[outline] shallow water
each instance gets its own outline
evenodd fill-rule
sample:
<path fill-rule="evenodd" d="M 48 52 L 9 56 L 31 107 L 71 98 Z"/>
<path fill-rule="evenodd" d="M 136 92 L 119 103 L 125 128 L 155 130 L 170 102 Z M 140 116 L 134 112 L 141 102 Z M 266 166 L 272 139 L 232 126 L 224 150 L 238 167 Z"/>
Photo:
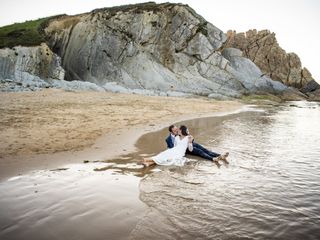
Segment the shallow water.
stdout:
<path fill-rule="evenodd" d="M 199 119 L 185 122 L 198 142 L 217 152 L 230 151 L 229 165 L 223 164 L 219 167 L 209 161 L 191 158 L 187 165 L 182 167 L 156 167 L 144 170 L 136 163 L 138 159 L 156 153 L 165 148 L 164 139 L 167 135 L 167 129 L 147 134 L 140 138 L 137 144 L 139 151 L 113 161 L 81 163 L 67 166 L 53 171 L 35 171 L 0 182 L 0 239 L 320 239 L 320 126 L 320 105 L 315 103 L 299 102 L 292 102 L 281 106 L 268 106 L 248 112 L 223 117 Z"/>
<path fill-rule="evenodd" d="M 25 240 L 52 239 L 126 239 L 144 212 L 145 206 L 139 199 L 139 190 L 138 185 L 140 178 L 130 175 L 120 175 L 113 171 L 94 171 L 94 169 L 111 164 L 97 163 L 76 164 L 67 166 L 67 168 L 55 169 L 48 171 L 35 171 L 25 175 L 14 177 L 0 183 L 0 239 Z"/>
<path fill-rule="evenodd" d="M 136 239 L 208 239 L 320 239 L 320 108 L 318 103 L 293 102 L 285 106 L 267 108 L 263 111 L 248 112 L 235 115 L 229 118 L 211 119 L 209 118 L 185 122 L 196 137 L 197 141 L 218 152 L 230 151 L 230 164 L 219 167 L 207 161 L 190 161 L 187 166 L 180 168 L 164 168 L 160 171 L 149 175 L 140 182 L 140 199 L 148 205 L 153 211 L 138 224 L 133 234 Z"/>

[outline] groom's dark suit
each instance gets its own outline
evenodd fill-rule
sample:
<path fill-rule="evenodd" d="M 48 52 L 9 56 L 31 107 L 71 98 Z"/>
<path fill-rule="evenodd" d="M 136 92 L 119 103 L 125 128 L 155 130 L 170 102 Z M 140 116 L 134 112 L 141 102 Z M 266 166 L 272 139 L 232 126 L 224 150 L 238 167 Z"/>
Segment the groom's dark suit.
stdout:
<path fill-rule="evenodd" d="M 201 144 L 195 143 L 193 140 L 193 151 L 190 151 L 187 149 L 186 153 L 189 154 L 201 157 L 208 160 L 212 160 L 215 157 L 217 157 L 221 155 L 207 149 L 200 145 Z M 166 139 L 167 147 L 169 148 L 173 148 L 174 146 L 174 142 L 173 138 L 170 133 L 169 135 Z"/>
<path fill-rule="evenodd" d="M 167 147 L 169 148 L 173 148 L 174 146 L 174 139 L 170 133 L 169 135 L 166 139 Z"/>

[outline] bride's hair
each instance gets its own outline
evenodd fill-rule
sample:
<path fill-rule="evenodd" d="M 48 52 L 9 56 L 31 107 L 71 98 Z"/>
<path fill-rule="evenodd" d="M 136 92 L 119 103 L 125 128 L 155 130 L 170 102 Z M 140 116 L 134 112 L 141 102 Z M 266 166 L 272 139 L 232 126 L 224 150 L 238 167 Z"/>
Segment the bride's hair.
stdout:
<path fill-rule="evenodd" d="M 181 134 L 185 136 L 189 135 L 189 133 L 188 128 L 184 125 L 182 125 L 180 126 Z"/>

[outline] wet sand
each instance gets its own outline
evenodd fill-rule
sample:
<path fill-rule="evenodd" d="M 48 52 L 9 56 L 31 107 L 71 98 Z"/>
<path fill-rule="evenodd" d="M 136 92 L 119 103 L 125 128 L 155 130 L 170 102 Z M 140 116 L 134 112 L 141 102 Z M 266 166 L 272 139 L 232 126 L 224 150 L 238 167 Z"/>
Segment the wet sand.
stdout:
<path fill-rule="evenodd" d="M 237 102 L 222 102 L 197 98 L 187 98 L 149 97 L 134 95 L 103 93 L 76 93 L 50 90 L 36 93 L 24 93 L 2 94 L 1 110 L 1 130 L 0 193 L 2 197 L 0 201 L 0 239 L 37 239 L 41 238 L 52 239 L 64 238 L 73 239 L 130 239 L 137 230 L 136 226 L 153 212 L 139 197 L 140 193 L 139 186 L 141 179 L 147 174 L 160 169 L 154 168 L 144 169 L 136 163 L 138 159 L 165 148 L 163 144 L 167 125 L 183 120 L 208 116 L 217 116 L 243 110 L 243 105 Z M 161 132 L 159 138 L 153 136 Z M 91 104 L 80 104 L 87 101 Z M 153 132 L 162 128 L 160 132 Z"/>
<path fill-rule="evenodd" d="M 141 200 L 141 194 L 139 186 L 142 180 L 153 172 L 162 171 L 162 167 L 145 168 L 137 164 L 137 160 L 143 157 L 165 149 L 164 140 L 167 134 L 166 126 L 156 131 L 149 132 L 140 137 L 142 129 L 131 134 L 137 136 L 136 144 L 130 143 L 137 151 L 109 160 L 104 158 L 101 149 L 101 159 L 97 160 L 97 149 L 88 147 L 88 155 L 84 156 L 85 151 L 80 151 L 76 153 L 56 153 L 48 157 L 48 162 L 53 162 L 52 156 L 60 157 L 67 156 L 71 159 L 68 164 L 66 158 L 57 169 L 50 165 L 48 169 L 39 169 L 39 167 L 21 175 L 9 178 L 0 182 L 0 210 L 1 214 L 0 223 L 0 238 L 11 240 L 44 238 L 49 239 L 57 239 L 61 238 L 76 239 L 139 239 L 140 230 L 146 221 L 151 222 L 159 219 L 158 211 Z M 231 117 L 226 113 L 214 113 L 219 117 L 211 119 L 211 124 L 220 125 L 222 121 Z M 201 129 L 206 127 L 207 120 L 202 121 L 199 117 L 196 121 Z M 215 165 L 207 161 L 201 161 L 213 171 L 217 169 Z M 88 163 L 75 162 L 72 158 L 87 159 Z M 101 138 L 95 145 L 95 147 L 105 140 Z M 194 133 L 196 137 L 199 133 L 197 129 Z M 188 123 L 193 128 L 197 127 Z"/>
<path fill-rule="evenodd" d="M 239 110 L 244 106 L 240 103 L 235 101 L 218 101 L 205 98 L 185 98 L 150 96 L 145 96 L 130 94 L 122 94 L 101 92 L 68 92 L 61 90 L 48 89 L 40 92 L 10 93 L 0 93 L 1 98 L 0 107 L 0 179 L 4 179 L 36 169 L 50 169 L 72 163 L 81 163 L 85 161 L 100 161 L 112 158 L 135 150 L 134 144 L 142 134 L 162 128 L 172 123 L 188 119 L 210 116 Z"/>
<path fill-rule="evenodd" d="M 1 196 L 0 205 L 1 216 L 0 221 L 0 239 L 12 240 L 51 239 L 126 239 L 147 210 L 145 204 L 139 200 L 139 186 L 140 178 L 130 175 L 120 175 L 113 171 L 93 171 L 93 169 L 102 165 L 108 165 L 104 163 L 89 163 L 87 164 L 80 164 L 68 165 L 59 170 L 35 170 L 27 174 L 11 178 L 6 181 L 0 182 L 0 192 Z"/>
<path fill-rule="evenodd" d="M 287 144 L 289 138 L 280 131 L 285 127 L 295 128 L 295 124 L 287 124 L 282 115 L 265 114 L 255 109 L 255 114 L 235 110 L 236 114 L 213 113 L 219 117 L 199 118 L 185 122 L 198 142 L 215 151 L 220 152 L 228 149 L 231 153 L 229 165 L 223 164 L 219 167 L 209 161 L 191 161 L 181 168 L 158 166 L 145 169 L 137 163 L 137 159 L 154 154 L 165 148 L 164 139 L 168 133 L 160 124 L 145 129 L 146 134 L 140 137 L 141 130 L 132 133 L 138 139 L 135 145 L 129 141 L 125 152 L 121 148 L 119 152 L 126 153 L 131 151 L 129 145 L 138 150 L 110 160 L 105 159 L 103 153 L 104 149 L 90 147 L 87 156 L 79 154 L 79 160 L 88 159 L 88 163 L 74 162 L 72 156 L 77 157 L 77 153 L 55 153 L 71 157 L 56 169 L 33 170 L 27 173 L 0 182 L 0 239 L 75 239 L 196 239 L 233 239 L 241 237 L 253 239 L 283 236 L 311 239 L 317 239 L 318 211 L 316 205 L 319 194 L 318 174 L 314 165 L 319 148 L 305 156 L 314 160 L 300 166 L 296 159 L 286 159 L 287 151 L 296 149 Z M 274 147 L 273 154 L 284 148 L 282 155 L 270 154 L 270 147 Z M 276 139 L 282 135 L 284 145 L 280 148 Z M 300 174 L 300 167 L 306 167 L 302 172 L 311 170 L 311 174 Z M 103 145 L 105 140 L 102 136 L 95 146 Z M 304 183 L 311 184 L 307 196 Z M 306 109 L 297 108 L 297 117 Z M 296 135 L 294 131 L 285 129 L 285 133 Z M 309 125 L 309 132 L 314 133 L 313 124 Z M 299 142 L 301 148 L 298 152 L 303 153 L 303 144 Z M 283 115 L 287 116 L 288 109 L 284 108 Z M 298 199 L 300 204 L 309 204 L 295 207 Z M 101 159 L 96 157 L 101 150 Z M 313 117 L 314 122 L 318 119 L 318 115 Z M 302 220 L 303 228 L 298 228 Z M 306 176 L 311 178 L 304 182 Z M 292 178 L 297 180 L 293 185 Z M 307 134 L 307 139 L 313 139 Z M 120 133 L 117 137 L 125 136 Z M 306 132 L 304 126 L 301 131 Z"/>

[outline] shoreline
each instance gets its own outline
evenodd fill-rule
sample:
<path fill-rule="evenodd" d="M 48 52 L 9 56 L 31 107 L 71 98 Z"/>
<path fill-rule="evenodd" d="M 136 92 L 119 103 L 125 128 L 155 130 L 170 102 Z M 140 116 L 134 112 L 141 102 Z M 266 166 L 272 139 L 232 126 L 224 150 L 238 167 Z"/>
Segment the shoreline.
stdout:
<path fill-rule="evenodd" d="M 11 177 L 27 173 L 33 170 L 48 170 L 74 163 L 82 163 L 85 161 L 104 161 L 113 159 L 125 154 L 131 153 L 136 150 L 136 143 L 140 137 L 147 133 L 153 132 L 162 129 L 171 124 L 193 119 L 209 117 L 215 117 L 227 115 L 243 111 L 247 106 L 237 101 L 229 102 L 209 101 L 203 100 L 205 104 L 214 102 L 216 108 L 215 111 L 205 112 L 196 110 L 196 112 L 181 114 L 177 114 L 171 118 L 167 117 L 152 123 L 152 119 L 149 124 L 133 124 L 130 126 L 121 126 L 112 132 L 108 131 L 103 133 L 102 135 L 95 139 L 94 143 L 85 147 L 81 150 L 71 150 L 51 153 L 37 154 L 27 154 L 12 156 L 7 156 L 0 158 L 0 181 L 3 181 Z M 131 95 L 123 95 L 118 95 L 118 96 L 141 98 L 147 100 L 153 99 L 154 97 Z M 173 99 L 179 103 L 183 103 L 187 98 L 175 98 L 165 97 L 165 100 Z M 191 100 L 197 101 L 200 99 L 194 98 L 188 99 Z M 111 94 L 114 96 L 118 94 Z M 143 119 L 147 121 L 148 123 L 148 119 Z M 141 116 L 142 120 L 144 116 Z"/>

